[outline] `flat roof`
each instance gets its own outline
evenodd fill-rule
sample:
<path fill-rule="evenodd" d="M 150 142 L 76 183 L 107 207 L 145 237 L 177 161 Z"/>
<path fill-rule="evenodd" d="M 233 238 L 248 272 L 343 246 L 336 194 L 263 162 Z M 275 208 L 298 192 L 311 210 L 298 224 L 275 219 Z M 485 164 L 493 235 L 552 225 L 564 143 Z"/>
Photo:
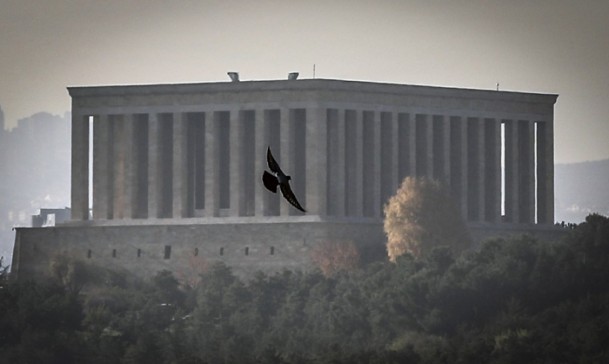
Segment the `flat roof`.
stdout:
<path fill-rule="evenodd" d="M 264 80 L 190 83 L 170 84 L 109 85 L 103 86 L 71 86 L 67 88 L 71 97 L 120 96 L 134 95 L 177 94 L 199 93 L 281 91 L 285 90 L 298 91 L 320 91 L 363 92 L 381 94 L 394 94 L 415 95 L 439 97 L 466 97 L 482 99 L 520 101 L 555 104 L 558 94 L 489 90 L 449 87 L 427 86 L 404 84 L 317 78 L 316 79 L 280 80 Z"/>

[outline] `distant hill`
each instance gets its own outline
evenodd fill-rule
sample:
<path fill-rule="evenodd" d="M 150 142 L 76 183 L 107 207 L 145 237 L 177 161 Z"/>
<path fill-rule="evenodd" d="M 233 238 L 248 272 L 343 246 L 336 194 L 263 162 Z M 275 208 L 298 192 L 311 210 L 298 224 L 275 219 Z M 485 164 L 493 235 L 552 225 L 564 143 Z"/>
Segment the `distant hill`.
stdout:
<path fill-rule="evenodd" d="M 599 213 L 606 216 L 609 216 L 609 159 L 604 160 L 569 164 L 555 164 L 555 209 L 556 221 L 561 221 L 577 223 L 582 222 L 589 213 Z"/>
<path fill-rule="evenodd" d="M 69 204 L 70 182 L 70 118 L 68 113 L 62 116 L 42 112 L 20 120 L 15 128 L 8 130 L 0 129 L 0 256 L 5 256 L 4 264 L 9 264 L 15 235 L 12 226 L 31 226 L 31 214 L 36 214 L 40 208 L 63 208 Z"/>

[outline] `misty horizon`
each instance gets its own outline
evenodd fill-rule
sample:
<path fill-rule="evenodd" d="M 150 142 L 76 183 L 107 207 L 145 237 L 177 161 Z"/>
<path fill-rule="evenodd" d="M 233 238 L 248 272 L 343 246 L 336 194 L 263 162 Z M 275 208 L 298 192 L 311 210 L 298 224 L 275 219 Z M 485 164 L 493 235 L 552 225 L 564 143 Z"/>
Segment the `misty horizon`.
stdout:
<path fill-rule="evenodd" d="M 70 108 L 67 86 L 179 83 L 226 81 L 226 71 L 239 71 L 245 80 L 281 79 L 289 72 L 300 72 L 300 78 L 311 78 L 316 65 L 316 77 L 496 90 L 531 92 L 560 94 L 555 113 L 555 162 L 568 163 L 609 158 L 609 104 L 604 100 L 609 91 L 608 26 L 609 2 L 538 1 L 530 3 L 474 0 L 466 2 L 388 1 L 349 3 L 342 1 L 328 3 L 316 1 L 283 3 L 274 1 L 225 3 L 208 1 L 171 4 L 158 0 L 148 1 L 144 7 L 139 2 L 83 3 L 57 0 L 33 5 L 11 0 L 0 14 L 0 20 L 5 30 L 0 40 L 3 56 L 0 60 L 0 102 L 4 109 L 7 127 L 13 128 L 18 120 L 43 109 L 59 115 Z"/>

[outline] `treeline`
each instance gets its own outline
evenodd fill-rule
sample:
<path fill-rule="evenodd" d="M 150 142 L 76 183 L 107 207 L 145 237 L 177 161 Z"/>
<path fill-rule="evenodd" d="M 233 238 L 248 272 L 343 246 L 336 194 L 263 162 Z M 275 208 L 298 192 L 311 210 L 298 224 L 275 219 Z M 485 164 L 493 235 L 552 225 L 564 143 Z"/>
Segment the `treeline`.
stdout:
<path fill-rule="evenodd" d="M 0 361 L 18 363 L 555 363 L 609 363 L 609 219 L 592 214 L 561 242 L 541 242 L 528 237 L 489 241 L 476 250 L 456 257 L 448 249 L 435 249 L 425 258 L 416 261 L 409 255 L 399 257 L 395 263 L 379 262 L 326 277 L 319 272 L 303 273 L 285 272 L 271 276 L 257 275 L 246 283 L 236 278 L 226 266 L 214 265 L 195 287 L 182 287 L 169 272 L 162 272 L 149 282 L 136 281 L 123 274 L 108 272 L 95 274 L 88 283 L 74 278 L 82 267 L 66 262 L 55 265 L 56 281 L 11 283 L 4 281 L 0 291 Z"/>

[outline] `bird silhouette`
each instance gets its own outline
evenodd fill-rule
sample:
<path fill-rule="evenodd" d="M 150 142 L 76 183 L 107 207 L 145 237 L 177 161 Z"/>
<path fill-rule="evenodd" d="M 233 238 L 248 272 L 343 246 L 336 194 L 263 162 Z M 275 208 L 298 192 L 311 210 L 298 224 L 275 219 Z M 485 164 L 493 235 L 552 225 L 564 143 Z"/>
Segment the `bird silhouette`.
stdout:
<path fill-rule="evenodd" d="M 273 193 L 277 193 L 277 187 L 278 185 L 283 196 L 289 203 L 302 212 L 306 212 L 304 208 L 299 203 L 291 189 L 289 182 L 291 177 L 283 173 L 283 172 L 274 158 L 269 147 L 267 148 L 267 164 L 272 173 L 265 170 L 262 177 L 263 183 L 266 188 Z"/>

